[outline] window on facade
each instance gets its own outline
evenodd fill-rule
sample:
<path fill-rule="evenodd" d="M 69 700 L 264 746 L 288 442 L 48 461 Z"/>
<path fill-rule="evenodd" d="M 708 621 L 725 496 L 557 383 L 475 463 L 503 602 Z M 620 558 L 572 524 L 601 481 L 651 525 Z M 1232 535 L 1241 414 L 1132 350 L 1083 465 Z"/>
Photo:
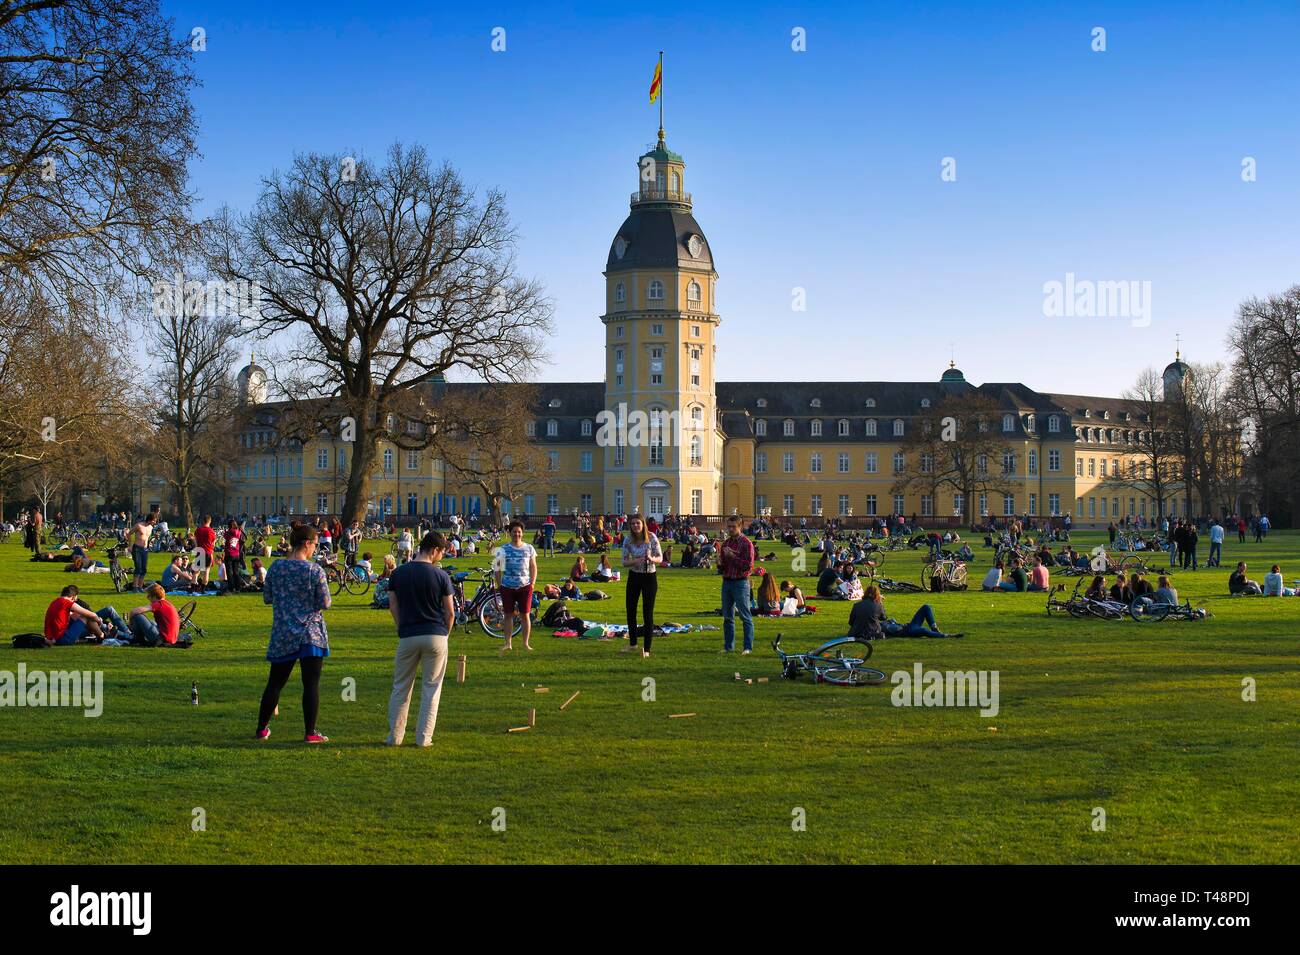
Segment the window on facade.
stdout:
<path fill-rule="evenodd" d="M 760 451 L 755 453 L 755 473 L 765 473 L 768 467 L 767 454 L 768 453 Z"/>
<path fill-rule="evenodd" d="M 581 423 L 581 433 L 584 437 L 593 435 L 593 422 L 589 419 L 584 419 Z"/>
<path fill-rule="evenodd" d="M 865 456 L 865 469 L 866 473 L 878 473 L 878 452 L 867 452 Z"/>
<path fill-rule="evenodd" d="M 558 435 L 558 421 L 554 419 L 548 419 L 546 427 L 546 433 L 548 437 L 554 437 Z"/>
<path fill-rule="evenodd" d="M 837 434 L 842 437 L 849 436 L 849 421 L 846 419 L 840 419 L 837 423 Z"/>
<path fill-rule="evenodd" d="M 755 423 L 755 433 L 757 437 L 766 437 L 767 433 L 767 421 L 759 418 Z"/>
<path fill-rule="evenodd" d="M 904 495 L 900 494 L 893 495 L 893 502 L 894 514 L 899 515 L 903 515 L 905 511 L 905 500 Z"/>
<path fill-rule="evenodd" d="M 922 453 L 920 457 L 920 471 L 923 473 L 931 473 L 933 469 L 933 455 L 929 453 Z"/>
<path fill-rule="evenodd" d="M 813 419 L 811 423 L 811 435 L 815 437 L 820 437 L 822 434 L 822 421 L 819 419 Z"/>
<path fill-rule="evenodd" d="M 905 469 L 905 455 L 901 452 L 896 452 L 893 456 L 893 470 L 895 474 L 902 473 Z"/>
<path fill-rule="evenodd" d="M 789 515 L 793 513 L 794 509 L 794 499 L 793 495 L 783 495 L 783 515 Z"/>
<path fill-rule="evenodd" d="M 687 292 L 688 308 L 698 310 L 701 306 L 701 287 L 698 282 L 691 280 L 687 286 Z"/>
<path fill-rule="evenodd" d="M 933 505 L 932 496 L 928 494 L 922 494 L 920 499 L 921 515 L 929 517 L 933 515 Z"/>
<path fill-rule="evenodd" d="M 580 470 L 585 473 L 590 473 L 593 469 L 593 456 L 591 451 L 582 451 L 580 458 Z"/>
<path fill-rule="evenodd" d="M 1036 450 L 1030 449 L 1027 457 L 1028 465 L 1028 473 L 1031 475 L 1038 475 L 1038 455 Z"/>
<path fill-rule="evenodd" d="M 810 461 L 810 470 L 814 473 L 820 473 L 822 470 L 822 454 L 814 452 L 811 456 Z"/>
<path fill-rule="evenodd" d="M 899 436 L 903 436 L 904 432 L 904 423 L 902 419 L 894 419 L 893 424 L 893 436 L 897 437 Z"/>
<path fill-rule="evenodd" d="M 1081 477 L 1084 475 L 1084 463 L 1082 458 L 1076 458 L 1076 476 Z"/>
<path fill-rule="evenodd" d="M 1015 454 L 1012 452 L 1004 452 L 1002 456 L 1002 474 L 1009 475 L 1015 473 Z"/>
<path fill-rule="evenodd" d="M 873 516 L 877 514 L 877 497 L 873 493 L 866 496 L 866 515 Z"/>
<path fill-rule="evenodd" d="M 391 449 L 386 449 L 383 453 L 383 468 L 385 473 L 389 474 L 393 473 L 393 468 L 394 462 L 393 457 L 393 453 Z"/>
<path fill-rule="evenodd" d="M 695 435 L 690 438 L 690 466 L 699 467 L 702 465 L 702 441 L 700 436 Z"/>
<path fill-rule="evenodd" d="M 420 452 L 417 450 L 409 450 L 407 454 L 407 469 L 411 471 L 416 471 L 420 469 Z"/>
<path fill-rule="evenodd" d="M 318 449 L 317 454 L 316 466 L 318 470 L 324 470 L 328 468 L 328 450 L 321 448 L 323 449 Z"/>
<path fill-rule="evenodd" d="M 783 435 L 787 437 L 793 437 L 795 433 L 795 425 L 793 419 L 785 419 L 783 422 Z"/>
<path fill-rule="evenodd" d="M 1015 429 L 1015 416 L 1011 414 L 1004 414 L 1002 421 L 1002 430 L 1005 432 L 1013 432 Z"/>
<path fill-rule="evenodd" d="M 536 437 L 536 421 L 529 421 L 525 423 L 525 428 L 526 436 L 531 437 Z"/>
<path fill-rule="evenodd" d="M 795 455 L 791 452 L 784 452 L 782 458 L 782 467 L 783 473 L 793 473 L 795 468 Z"/>
<path fill-rule="evenodd" d="M 613 462 L 615 467 L 622 467 L 625 462 L 625 449 L 623 445 L 616 445 L 614 448 Z"/>
<path fill-rule="evenodd" d="M 846 452 L 840 452 L 838 455 L 838 473 L 849 473 L 850 469 L 850 455 Z"/>
<path fill-rule="evenodd" d="M 626 286 L 621 282 L 616 285 L 614 295 L 614 299 L 617 304 L 621 305 L 626 302 Z"/>
<path fill-rule="evenodd" d="M 558 471 L 560 467 L 560 456 L 558 451 L 547 451 L 547 467 L 548 471 Z"/>
<path fill-rule="evenodd" d="M 976 466 L 976 470 L 979 475 L 987 474 L 988 470 L 988 456 L 984 454 L 977 455 Z"/>
<path fill-rule="evenodd" d="M 1003 514 L 1006 516 L 1010 516 L 1015 514 L 1015 497 L 1011 494 L 1004 494 L 1003 507 Z"/>
<path fill-rule="evenodd" d="M 1049 450 L 1048 455 L 1048 472 L 1059 472 L 1061 468 L 1061 456 L 1059 450 Z"/>
<path fill-rule="evenodd" d="M 664 297 L 664 285 L 659 279 L 652 279 L 647 288 L 647 300 L 652 301 L 662 301 Z"/>
<path fill-rule="evenodd" d="M 865 423 L 865 434 L 869 437 L 873 437 L 877 435 L 877 421 L 874 419 L 867 419 Z"/>

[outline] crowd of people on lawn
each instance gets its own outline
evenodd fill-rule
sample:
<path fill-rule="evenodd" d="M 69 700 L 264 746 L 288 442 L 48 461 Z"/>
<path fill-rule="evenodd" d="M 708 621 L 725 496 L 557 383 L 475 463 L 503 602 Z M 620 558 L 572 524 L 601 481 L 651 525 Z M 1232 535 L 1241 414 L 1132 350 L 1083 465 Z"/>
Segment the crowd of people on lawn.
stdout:
<path fill-rule="evenodd" d="M 816 611 L 793 579 L 780 581 L 764 567 L 756 541 L 779 539 L 819 554 L 816 597 L 853 602 L 846 629 L 860 641 L 894 637 L 962 637 L 940 628 L 932 605 L 921 605 L 905 623 L 890 617 L 872 565 L 884 538 L 899 538 L 933 558 L 964 562 L 975 556 L 957 531 L 927 531 L 900 518 L 849 531 L 832 520 L 819 529 L 730 516 L 721 535 L 712 537 L 692 519 L 668 516 L 661 523 L 637 513 L 613 518 L 581 516 L 567 545 L 557 547 L 555 518 L 547 517 L 529 541 L 523 521 L 511 520 L 502 544 L 494 531 L 455 522 L 447 533 L 427 527 L 394 529 L 396 545 L 376 572 L 372 553 L 361 551 L 363 531 L 359 522 L 346 527 L 330 517 L 292 521 L 276 550 L 259 531 L 250 571 L 244 567 L 250 540 L 244 524 L 232 518 L 220 532 L 209 515 L 183 541 L 185 551 L 171 554 L 160 581 L 147 582 L 150 546 L 160 521 L 155 511 L 121 527 L 119 544 L 129 549 L 133 564 L 132 589 L 146 594 L 148 602 L 121 615 L 111 606 L 92 611 L 76 585 L 66 585 L 46 609 L 44 634 L 47 645 L 67 645 L 86 640 L 112 645 L 176 645 L 181 621 L 167 594 L 207 589 L 216 580 L 224 591 L 258 589 L 273 612 L 266 658 L 270 668 L 258 715 L 255 738 L 268 739 L 279 696 L 296 666 L 302 679 L 305 740 L 326 742 L 317 728 L 320 675 L 330 647 L 323 613 L 333 605 L 326 569 L 341 559 L 355 571 L 382 582 L 398 639 L 389 712 L 391 746 L 403 743 L 414 682 L 422 671 L 421 702 L 414 735 L 421 746 L 431 743 L 448 660 L 447 641 L 456 617 L 457 588 L 442 561 L 491 549 L 492 577 L 502 604 L 503 653 L 513 650 L 515 629 L 524 648 L 530 651 L 540 552 L 576 555 L 565 580 L 540 589 L 556 600 L 581 599 L 580 583 L 624 582 L 628 640 L 622 651 L 649 658 L 657 631 L 655 611 L 661 572 L 672 565 L 671 550 L 681 547 L 680 568 L 710 567 L 720 576 L 723 653 L 736 652 L 738 619 L 741 655 L 753 652 L 755 615 L 795 616 Z M 982 528 L 997 558 L 980 584 L 986 593 L 1050 591 L 1052 569 L 1095 567 L 1068 542 L 1070 527 L 1012 519 Z M 1171 567 L 1196 570 L 1202 529 L 1211 546 L 1205 567 L 1220 565 L 1225 531 L 1235 528 L 1244 542 L 1246 522 L 1177 520 L 1160 528 L 1159 546 L 1168 546 Z M 1177 605 L 1178 593 L 1165 573 L 1153 584 L 1141 573 L 1117 573 L 1111 585 L 1100 571 L 1088 586 L 1087 598 L 1126 606 L 1138 596 Z M 1276 564 L 1261 583 L 1251 580 L 1241 561 L 1227 583 L 1232 595 L 1293 596 Z M 108 569 L 77 544 L 68 549 L 65 572 L 102 573 Z M 43 557 L 39 527 L 34 527 L 33 560 Z M 1266 517 L 1251 524 L 1261 540 L 1269 531 Z M 1113 524 L 1108 529 L 1111 542 L 1127 528 Z"/>

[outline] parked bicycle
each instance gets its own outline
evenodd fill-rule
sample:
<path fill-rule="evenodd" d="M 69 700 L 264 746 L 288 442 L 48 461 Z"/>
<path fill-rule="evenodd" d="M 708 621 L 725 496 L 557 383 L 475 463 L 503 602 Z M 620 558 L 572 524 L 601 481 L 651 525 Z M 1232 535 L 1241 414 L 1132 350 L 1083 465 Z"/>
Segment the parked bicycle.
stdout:
<path fill-rule="evenodd" d="M 122 565 L 120 559 L 120 555 L 123 545 L 119 544 L 114 544 L 105 549 L 108 560 L 108 566 L 110 577 L 116 592 L 121 593 L 127 589 L 131 581 L 132 577 Z"/>
<path fill-rule="evenodd" d="M 781 659 L 783 678 L 796 679 L 805 673 L 811 674 L 815 681 L 845 686 L 879 685 L 888 679 L 883 671 L 865 666 L 873 651 L 872 644 L 847 636 L 832 639 L 805 653 L 786 654 L 781 648 L 782 634 L 778 634 L 771 645 Z"/>
<path fill-rule="evenodd" d="M 943 580 L 945 589 L 960 589 L 966 586 L 968 573 L 965 562 L 952 558 L 945 558 L 940 560 L 928 562 L 923 568 L 921 575 L 922 590 L 932 590 L 933 580 L 937 577 Z"/>
<path fill-rule="evenodd" d="M 453 599 L 457 625 L 469 628 L 476 618 L 486 635 L 499 639 L 504 639 L 504 614 L 499 592 L 495 584 L 495 577 L 492 571 L 486 568 L 476 568 L 472 571 L 457 571 L 453 568 L 448 568 L 454 586 Z M 476 573 L 478 585 L 472 598 L 467 601 L 464 586 Z M 512 636 L 517 635 L 522 631 L 522 620 L 515 616 Z"/>

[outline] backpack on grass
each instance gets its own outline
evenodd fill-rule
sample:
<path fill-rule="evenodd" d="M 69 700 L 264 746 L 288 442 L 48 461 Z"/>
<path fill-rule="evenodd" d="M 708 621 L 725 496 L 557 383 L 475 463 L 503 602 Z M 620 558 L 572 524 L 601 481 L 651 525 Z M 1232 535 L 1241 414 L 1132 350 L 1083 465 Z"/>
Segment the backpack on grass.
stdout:
<path fill-rule="evenodd" d="M 11 641 L 13 649 L 44 649 L 47 645 L 42 634 L 32 633 L 19 633 L 14 636 Z"/>

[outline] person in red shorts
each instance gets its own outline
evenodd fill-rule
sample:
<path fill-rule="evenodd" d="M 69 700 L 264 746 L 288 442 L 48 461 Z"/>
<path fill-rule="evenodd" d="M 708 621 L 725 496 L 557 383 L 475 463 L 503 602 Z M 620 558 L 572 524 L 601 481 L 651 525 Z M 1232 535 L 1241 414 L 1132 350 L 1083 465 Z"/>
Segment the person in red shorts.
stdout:
<path fill-rule="evenodd" d="M 203 551 L 203 566 L 198 569 L 198 581 L 206 589 L 209 571 L 213 564 L 216 535 L 214 530 L 211 526 L 212 519 L 211 515 L 205 515 L 200 527 L 195 530 L 194 535 L 196 549 Z"/>
<path fill-rule="evenodd" d="M 494 552 L 493 567 L 496 583 L 502 601 L 504 638 L 502 653 L 512 649 L 512 637 L 514 630 L 514 616 L 517 611 L 520 615 L 525 649 L 532 650 L 530 642 L 532 599 L 533 587 L 537 578 L 537 555 L 532 545 L 524 542 L 524 525 L 516 519 L 509 524 L 510 542 L 502 545 Z"/>

